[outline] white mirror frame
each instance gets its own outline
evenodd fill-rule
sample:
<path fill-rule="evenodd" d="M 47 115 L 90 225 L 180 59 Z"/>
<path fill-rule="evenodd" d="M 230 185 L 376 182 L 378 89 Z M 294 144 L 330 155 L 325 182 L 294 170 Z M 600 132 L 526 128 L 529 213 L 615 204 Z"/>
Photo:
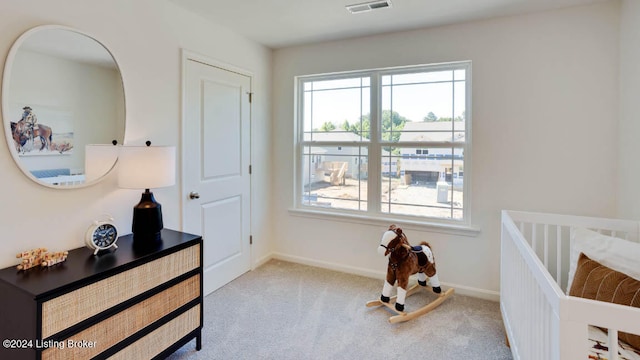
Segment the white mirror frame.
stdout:
<path fill-rule="evenodd" d="M 112 165 L 102 164 L 105 173 L 98 177 L 92 180 L 70 185 L 58 185 L 39 180 L 23 163 L 14 144 L 14 140 L 10 130 L 11 124 L 11 118 L 9 112 L 9 95 L 13 64 L 18 51 L 25 41 L 35 33 L 45 30 L 64 30 L 76 33 L 84 36 L 92 40 L 103 48 L 109 55 L 120 77 L 120 81 L 122 88 L 122 110 L 123 114 L 122 125 L 122 132 L 121 136 L 118 140 L 118 146 L 123 144 L 126 132 L 126 99 L 124 85 L 124 80 L 119 66 L 112 53 L 104 44 L 88 34 L 73 28 L 59 25 L 42 25 L 30 29 L 26 31 L 16 39 L 7 56 L 4 68 L 2 83 L 2 111 L 4 131 L 9 151 L 19 169 L 31 180 L 43 186 L 55 189 L 74 189 L 86 187 L 96 184 L 105 178 L 115 167 L 117 160 L 117 148 L 113 146 L 115 155 Z"/>

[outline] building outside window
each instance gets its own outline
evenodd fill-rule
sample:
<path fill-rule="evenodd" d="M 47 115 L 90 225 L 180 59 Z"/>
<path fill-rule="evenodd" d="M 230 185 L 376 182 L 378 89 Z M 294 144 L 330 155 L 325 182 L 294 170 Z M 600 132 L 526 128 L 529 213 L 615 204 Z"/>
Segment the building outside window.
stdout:
<path fill-rule="evenodd" d="M 297 77 L 297 168 L 296 207 L 320 210 L 327 212 L 397 218 L 409 217 L 438 222 L 469 223 L 470 136 L 471 62 L 450 63 L 312 76 Z"/>

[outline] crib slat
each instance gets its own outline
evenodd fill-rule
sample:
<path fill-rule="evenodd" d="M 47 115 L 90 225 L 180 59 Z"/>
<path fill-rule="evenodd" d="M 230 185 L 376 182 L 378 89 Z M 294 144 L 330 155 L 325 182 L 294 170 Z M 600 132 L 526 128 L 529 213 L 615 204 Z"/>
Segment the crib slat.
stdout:
<path fill-rule="evenodd" d="M 608 329 L 608 335 L 609 355 L 609 359 L 618 359 L 618 331 L 615 329 Z"/>
<path fill-rule="evenodd" d="M 535 253 L 538 254 L 537 249 L 537 235 L 536 231 L 537 227 L 537 223 L 532 223 L 532 233 L 531 237 L 532 237 L 531 245 Z"/>
<path fill-rule="evenodd" d="M 543 300 L 543 296 L 540 292 L 539 288 L 536 285 L 535 290 L 535 315 L 536 317 L 540 316 L 541 312 L 541 308 Z M 542 321 L 536 321 L 535 324 L 536 335 L 535 339 L 537 343 L 543 346 L 541 335 L 543 332 L 542 325 Z M 542 359 L 543 357 L 541 353 L 543 347 L 536 347 L 535 356 L 538 359 Z M 536 282 L 533 279 L 532 282 Z"/>
<path fill-rule="evenodd" d="M 548 224 L 544 224 L 544 240 L 543 247 L 544 251 L 543 258 L 543 262 L 546 269 L 549 269 L 548 263 L 549 251 L 548 247 L 549 233 L 549 228 Z"/>
<path fill-rule="evenodd" d="M 562 283 L 561 285 L 562 277 L 561 279 L 562 269 L 562 229 L 560 225 L 556 226 L 557 241 L 556 260 L 556 281 L 560 286 L 562 289 Z"/>

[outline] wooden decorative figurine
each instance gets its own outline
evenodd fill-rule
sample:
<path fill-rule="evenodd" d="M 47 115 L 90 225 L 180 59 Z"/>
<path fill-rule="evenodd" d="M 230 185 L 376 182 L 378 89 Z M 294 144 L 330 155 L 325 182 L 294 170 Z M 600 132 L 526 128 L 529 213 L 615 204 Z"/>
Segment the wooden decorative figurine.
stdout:
<path fill-rule="evenodd" d="M 430 246 L 427 242 L 423 242 L 418 246 L 411 246 L 402 230 L 394 225 L 390 225 L 389 230 L 384 233 L 378 249 L 379 253 L 389 258 L 387 273 L 380 300 L 368 301 L 367 307 L 384 305 L 397 314 L 388 320 L 392 323 L 407 321 L 431 311 L 453 294 L 455 289 L 451 288 L 442 293 L 436 269 L 435 260 Z M 437 299 L 419 309 L 412 312 L 404 312 L 406 297 L 418 290 L 418 286 L 427 287 L 427 277 L 432 290 L 439 295 Z M 417 272 L 418 283 L 408 289 L 409 277 Z M 397 295 L 392 297 L 390 295 L 397 281 Z"/>
<path fill-rule="evenodd" d="M 42 261 L 42 255 L 48 250 L 45 248 L 37 248 L 31 250 L 16 254 L 16 258 L 21 258 L 21 263 L 17 267 L 18 270 L 25 270 L 40 265 Z"/>
<path fill-rule="evenodd" d="M 68 251 L 61 251 L 63 252 L 49 253 L 44 254 L 43 260 L 41 265 L 44 267 L 47 266 L 51 266 L 62 262 L 66 260 L 68 253 Z"/>
<path fill-rule="evenodd" d="M 51 266 L 58 263 L 65 261 L 69 252 L 67 251 L 51 253 L 48 253 L 46 248 L 38 248 L 35 249 L 16 254 L 16 258 L 21 258 L 21 263 L 17 267 L 18 270 L 26 270 L 38 266 Z"/>

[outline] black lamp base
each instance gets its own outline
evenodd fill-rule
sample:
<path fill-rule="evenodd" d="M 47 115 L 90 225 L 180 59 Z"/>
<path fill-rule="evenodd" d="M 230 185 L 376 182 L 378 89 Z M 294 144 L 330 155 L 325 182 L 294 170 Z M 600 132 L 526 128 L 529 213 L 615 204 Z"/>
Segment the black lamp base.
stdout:
<path fill-rule="evenodd" d="M 134 208 L 132 226 L 133 240 L 134 246 L 141 248 L 148 247 L 155 247 L 161 240 L 161 234 L 160 232 L 163 228 L 162 212 L 160 203 L 156 202 L 152 192 L 146 189 L 142 196 L 140 201 Z"/>

